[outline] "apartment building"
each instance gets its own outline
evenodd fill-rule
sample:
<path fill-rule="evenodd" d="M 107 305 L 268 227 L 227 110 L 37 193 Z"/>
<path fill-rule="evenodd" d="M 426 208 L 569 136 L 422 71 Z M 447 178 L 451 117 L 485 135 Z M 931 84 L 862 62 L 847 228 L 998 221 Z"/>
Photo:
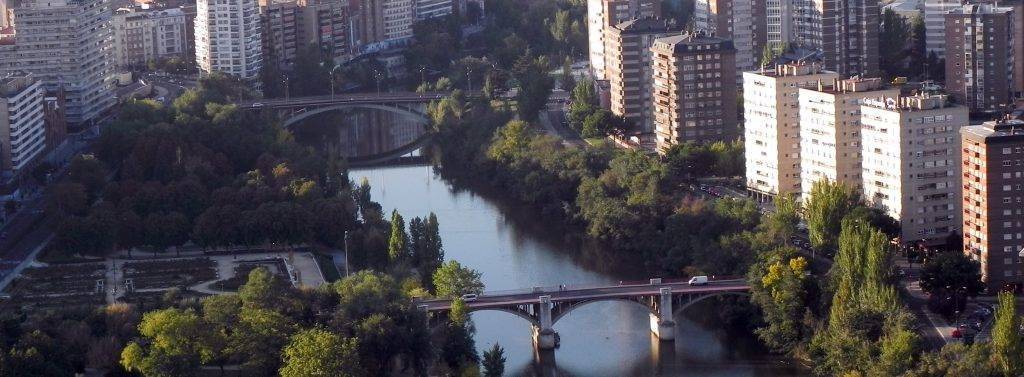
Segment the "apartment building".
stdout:
<path fill-rule="evenodd" d="M 627 21 L 608 28 L 605 38 L 606 46 L 606 69 L 610 86 L 611 111 L 617 115 L 623 116 L 634 125 L 633 133 L 645 133 L 654 131 L 652 120 L 653 109 L 652 96 L 652 51 L 651 47 L 656 39 L 667 35 L 671 32 L 668 24 L 664 19 L 644 18 Z"/>
<path fill-rule="evenodd" d="M 44 101 L 45 91 L 41 82 L 28 72 L 12 72 L 0 78 L 0 179 L 7 181 L 11 178 L 17 176 L 45 151 Z"/>
<path fill-rule="evenodd" d="M 262 39 L 259 9 L 257 0 L 198 0 L 195 36 L 197 66 L 202 74 L 208 75 L 214 72 L 221 72 L 235 76 L 252 84 L 255 89 L 259 87 L 259 75 L 262 68 Z"/>
<path fill-rule="evenodd" d="M 416 0 L 414 7 L 415 20 L 420 21 L 449 15 L 455 12 L 455 9 L 458 5 L 454 0 Z"/>
<path fill-rule="evenodd" d="M 921 94 L 913 96 L 879 96 L 865 100 L 861 108 L 863 169 L 863 196 L 869 204 L 884 211 L 902 225 L 900 238 L 904 243 L 922 241 L 926 244 L 944 244 L 950 234 L 956 232 L 960 224 L 960 159 L 959 130 L 968 125 L 968 108 L 950 103 L 946 95 Z"/>
<path fill-rule="evenodd" d="M 821 49 L 825 69 L 836 71 L 843 77 L 858 75 L 865 77 L 873 77 L 878 75 L 878 38 L 881 14 L 878 0 L 765 0 L 766 14 L 767 45 L 778 48 L 785 45 Z"/>
<path fill-rule="evenodd" d="M 1006 7 L 998 7 L 988 4 L 970 4 L 951 11 L 945 15 L 946 61 L 945 65 L 946 77 L 946 89 L 957 102 L 966 104 L 973 112 L 994 112 L 1001 111 L 1013 101 L 1012 90 L 1015 81 L 1014 72 L 1014 32 L 1012 8 Z"/>
<path fill-rule="evenodd" d="M 742 85 L 742 72 L 755 70 L 759 65 L 764 48 L 767 42 L 766 7 L 766 2 L 762 0 L 697 0 L 695 4 L 694 19 L 695 30 L 702 31 L 711 36 L 732 40 L 736 52 L 736 80 L 738 85 Z"/>
<path fill-rule="evenodd" d="M 661 18 L 661 1 L 657 0 L 587 0 L 587 11 L 589 59 L 592 74 L 596 80 L 607 80 L 605 56 L 605 39 L 606 30 L 612 26 L 632 19 L 643 18 Z"/>
<path fill-rule="evenodd" d="M 186 14 L 179 8 L 161 9 L 145 9 L 137 7 L 117 9 L 111 19 L 111 28 L 113 32 L 113 37 L 114 64 L 118 67 L 139 67 L 144 66 L 151 61 L 156 61 L 173 57 L 185 58 L 188 50 L 188 45 L 192 41 L 187 39 L 187 27 Z"/>
<path fill-rule="evenodd" d="M 795 62 L 753 72 L 744 72 L 743 92 L 745 157 L 746 161 L 746 186 L 751 193 L 760 199 L 765 200 L 778 195 L 801 195 L 800 161 L 800 116 L 798 96 L 800 88 L 816 88 L 819 82 L 832 82 L 840 77 L 834 72 L 824 70 L 819 63 Z"/>
<path fill-rule="evenodd" d="M 719 141 L 732 141 L 739 137 L 737 101 L 737 89 L 730 79 L 735 71 L 735 51 L 731 41 L 695 33 L 670 36 L 656 39 L 652 48 L 654 69 L 653 79 L 655 132 L 657 149 L 660 153 L 673 145 L 690 142 L 703 144 Z"/>
<path fill-rule="evenodd" d="M 963 0 L 924 0 L 924 16 L 923 20 L 925 24 L 926 50 L 929 54 L 933 52 L 941 59 L 945 58 L 945 34 L 946 30 L 945 23 L 945 14 L 953 10 L 961 8 L 963 4 Z"/>
<path fill-rule="evenodd" d="M 66 114 L 68 123 L 80 125 L 89 123 L 116 103 L 106 82 L 113 69 L 112 32 L 109 24 L 111 14 L 108 0 L 22 0 L 12 8 L 16 30 L 16 36 L 13 44 L 0 45 L 0 75 L 16 72 L 28 72 L 41 82 L 46 90 L 52 92 L 62 89 L 66 92 Z"/>
<path fill-rule="evenodd" d="M 899 94 L 899 89 L 885 88 L 881 78 L 851 78 L 843 80 L 823 81 L 812 88 L 802 88 L 798 90 L 799 120 L 801 199 L 807 201 L 814 183 L 824 180 L 841 183 L 849 187 L 859 190 L 861 186 L 861 100 L 870 97 L 893 97 Z"/>
<path fill-rule="evenodd" d="M 316 30 L 316 13 L 308 14 L 306 10 L 313 10 L 307 7 L 305 1 L 289 0 L 258 0 L 259 6 L 261 29 L 263 64 L 273 65 L 281 69 L 288 69 L 293 65 L 300 50 L 307 48 L 316 40 L 311 40 L 306 34 Z"/>
<path fill-rule="evenodd" d="M 961 128 L 962 145 L 963 239 L 964 252 L 981 263 L 983 278 L 991 291 L 1008 288 L 1019 290 L 1024 284 L 1024 201 L 1024 120 L 1002 120 Z"/>

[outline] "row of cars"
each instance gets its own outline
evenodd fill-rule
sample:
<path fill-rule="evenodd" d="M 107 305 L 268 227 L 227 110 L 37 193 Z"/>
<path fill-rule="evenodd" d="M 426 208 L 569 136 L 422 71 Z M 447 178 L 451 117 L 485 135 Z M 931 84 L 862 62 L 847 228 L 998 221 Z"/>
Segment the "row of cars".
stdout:
<path fill-rule="evenodd" d="M 990 304 L 984 303 L 975 303 L 970 311 L 965 311 L 966 315 L 961 318 L 951 335 L 954 339 L 960 339 L 967 344 L 973 344 L 977 335 L 982 332 L 994 312 L 994 308 Z"/>

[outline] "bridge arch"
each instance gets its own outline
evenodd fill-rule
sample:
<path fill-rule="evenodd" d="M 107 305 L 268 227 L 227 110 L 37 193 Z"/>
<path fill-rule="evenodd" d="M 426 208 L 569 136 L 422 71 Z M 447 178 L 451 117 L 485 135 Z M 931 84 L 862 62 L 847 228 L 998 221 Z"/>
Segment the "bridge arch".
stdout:
<path fill-rule="evenodd" d="M 719 292 L 702 295 L 698 297 L 692 299 L 680 305 L 673 310 L 673 317 L 677 316 L 683 312 L 688 308 L 693 305 L 697 303 L 712 297 L 721 297 L 730 295 L 734 296 L 749 297 L 751 296 L 749 292 L 733 291 L 725 291 L 723 292 Z"/>
<path fill-rule="evenodd" d="M 395 113 L 412 118 L 425 123 L 430 121 L 426 115 L 415 111 L 400 107 L 377 104 L 340 104 L 321 107 L 311 110 L 289 117 L 283 121 L 282 128 L 288 128 L 294 124 L 313 116 L 332 111 L 351 109 L 372 109 L 385 111 Z"/>
<path fill-rule="evenodd" d="M 639 306 L 643 308 L 648 312 L 657 315 L 656 311 L 649 305 L 639 300 L 623 297 L 608 297 L 606 298 L 591 299 L 568 303 L 557 306 L 555 312 L 552 317 L 552 325 L 556 323 L 571 312 L 582 307 L 593 303 L 617 301 L 631 303 Z"/>

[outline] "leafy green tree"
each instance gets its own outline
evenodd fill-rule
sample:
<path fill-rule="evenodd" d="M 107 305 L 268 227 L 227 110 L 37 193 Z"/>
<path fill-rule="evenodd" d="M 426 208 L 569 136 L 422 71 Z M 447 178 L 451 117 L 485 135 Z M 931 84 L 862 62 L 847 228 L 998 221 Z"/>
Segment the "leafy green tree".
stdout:
<path fill-rule="evenodd" d="M 506 359 L 504 355 L 504 350 L 497 342 L 490 349 L 484 352 L 482 362 L 484 370 L 483 376 L 487 377 L 501 377 L 504 373 Z"/>
<path fill-rule="evenodd" d="M 445 326 L 442 330 L 440 352 L 440 358 L 447 366 L 452 371 L 459 371 L 468 365 L 476 365 L 479 361 L 479 356 L 476 351 L 472 328 L 470 325 L 461 325 L 449 322 Z"/>
<path fill-rule="evenodd" d="M 910 20 L 910 25 L 911 41 L 908 56 L 909 60 L 908 67 L 908 74 L 914 77 L 924 77 L 927 61 L 926 28 L 922 15 L 917 15 Z"/>
<path fill-rule="evenodd" d="M 359 362 L 357 340 L 352 338 L 347 339 L 322 329 L 316 328 L 302 331 L 292 336 L 290 341 L 283 351 L 284 362 L 280 372 L 280 377 L 358 377 L 364 375 Z"/>
<path fill-rule="evenodd" d="M 281 351 L 288 343 L 290 337 L 296 330 L 296 325 L 290 318 L 276 311 L 258 308 L 243 308 L 239 314 L 239 321 L 228 340 L 228 348 L 235 358 L 242 360 L 242 366 L 251 373 L 268 376 L 274 375 L 279 369 L 281 365 Z"/>
<path fill-rule="evenodd" d="M 514 120 L 509 122 L 495 132 L 494 138 L 487 153 L 489 158 L 503 162 L 509 162 L 521 158 L 522 155 L 527 152 L 530 140 L 530 135 L 529 125 L 524 121 Z"/>
<path fill-rule="evenodd" d="M 960 252 L 954 251 L 937 254 L 927 260 L 921 272 L 920 279 L 920 285 L 923 290 L 930 295 L 929 303 L 931 308 L 950 316 L 955 311 L 963 310 L 966 303 L 966 298 L 975 296 L 984 290 L 984 284 L 981 280 L 980 264 Z M 954 308 L 951 304 L 959 303 L 960 307 Z"/>
<path fill-rule="evenodd" d="M 886 9 L 883 13 L 881 22 L 882 26 L 879 35 L 879 64 L 881 69 L 890 77 L 901 75 L 904 73 L 904 60 L 906 56 L 907 41 L 910 40 L 911 32 L 910 28 L 905 18 L 891 9 Z"/>
<path fill-rule="evenodd" d="M 462 266 L 459 262 L 452 260 L 448 260 L 432 275 L 437 296 L 449 298 L 459 297 L 465 294 L 481 294 L 484 289 L 484 284 L 480 281 L 481 274 L 473 269 Z"/>
<path fill-rule="evenodd" d="M 995 315 L 992 331 L 992 347 L 993 357 L 1003 374 L 1009 376 L 1018 376 L 1024 369 L 1024 341 L 1020 333 L 1022 322 L 1021 317 L 1016 314 L 1016 301 L 1012 293 L 1002 292 L 998 296 L 999 303 Z"/>
<path fill-rule="evenodd" d="M 751 285 L 752 301 L 762 310 L 765 325 L 755 331 L 761 341 L 776 352 L 792 352 L 809 339 L 813 331 L 804 321 L 809 302 L 807 286 L 810 282 L 807 279 L 807 261 L 802 257 L 798 257 L 795 250 L 787 247 L 763 252 L 759 255 L 758 261 L 752 268 L 747 278 Z"/>
<path fill-rule="evenodd" d="M 547 58 L 543 56 L 534 58 L 531 52 L 527 49 L 525 54 L 517 61 L 513 69 L 513 73 L 516 79 L 520 84 L 520 90 L 516 99 L 517 101 L 520 118 L 526 121 L 535 121 L 541 109 L 545 107 L 554 85 L 554 80 L 549 76 L 550 64 Z"/>
<path fill-rule="evenodd" d="M 810 241 L 813 247 L 820 250 L 834 250 L 836 246 L 836 235 L 840 233 L 842 219 L 859 204 L 859 195 L 852 189 L 841 183 L 824 180 L 813 183 L 809 196 L 806 200 L 804 208 Z"/>
<path fill-rule="evenodd" d="M 408 236 L 405 230 L 405 223 L 403 217 L 395 209 L 392 213 L 391 222 L 391 230 L 388 247 L 388 253 L 390 262 L 393 263 L 407 259 L 409 253 L 408 240 Z"/>
<path fill-rule="evenodd" d="M 185 310 L 170 308 L 145 314 L 139 326 L 140 335 L 147 339 L 147 346 L 136 342 L 130 343 L 122 352 L 122 366 L 129 371 L 135 371 L 147 376 L 177 376 L 194 374 L 201 364 L 212 359 L 214 355 L 203 340 L 209 335 L 204 321 L 191 309 Z"/>

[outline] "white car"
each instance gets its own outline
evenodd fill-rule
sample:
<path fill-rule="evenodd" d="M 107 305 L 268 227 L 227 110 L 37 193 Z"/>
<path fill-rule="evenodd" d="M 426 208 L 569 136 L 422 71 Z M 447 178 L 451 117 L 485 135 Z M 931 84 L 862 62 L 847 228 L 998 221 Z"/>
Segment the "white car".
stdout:
<path fill-rule="evenodd" d="M 707 276 L 693 276 L 688 282 L 688 284 L 692 286 L 698 286 L 705 285 L 709 284 L 709 280 Z"/>
<path fill-rule="evenodd" d="M 256 103 L 254 103 L 250 106 L 253 108 L 258 108 L 263 106 L 263 104 L 258 102 Z"/>

